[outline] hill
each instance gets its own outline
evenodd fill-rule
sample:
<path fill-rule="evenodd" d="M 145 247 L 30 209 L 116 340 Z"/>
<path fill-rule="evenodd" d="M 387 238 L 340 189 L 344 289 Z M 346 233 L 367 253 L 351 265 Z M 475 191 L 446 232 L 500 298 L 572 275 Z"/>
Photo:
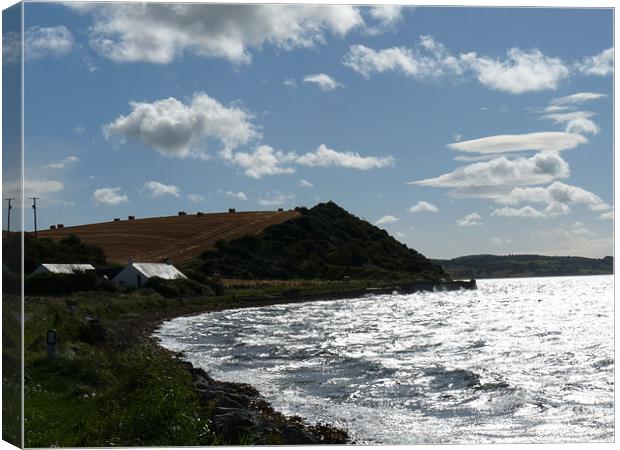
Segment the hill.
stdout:
<path fill-rule="evenodd" d="M 300 215 L 283 223 L 270 226 L 260 233 L 225 242 L 218 242 L 215 250 L 203 252 L 197 262 L 198 269 L 206 274 L 219 273 L 224 277 L 254 279 L 280 279 L 303 278 L 341 279 L 346 276 L 357 279 L 434 280 L 447 277 L 443 270 L 419 253 L 394 239 L 384 230 L 354 216 L 332 202 L 318 204 L 313 209 L 298 208 Z"/>
<path fill-rule="evenodd" d="M 447 260 L 432 260 L 436 264 L 441 265 L 443 269 L 455 278 L 498 278 L 521 277 L 556 276 L 588 275 L 613 274 L 613 257 L 609 256 L 599 259 L 581 257 L 529 255 L 507 255 L 503 256 L 493 255 L 469 255 Z"/>
<path fill-rule="evenodd" d="M 166 257 L 176 263 L 183 262 L 196 257 L 206 250 L 213 249 L 217 241 L 234 239 L 250 234 L 260 233 L 267 227 L 296 217 L 300 214 L 295 211 L 251 211 L 253 212 L 216 213 L 161 217 L 115 221 L 39 231 L 38 237 L 59 241 L 70 235 L 76 235 L 85 244 L 102 248 L 108 262 L 124 264 L 131 257 L 138 261 L 147 262 L 157 262 Z"/>

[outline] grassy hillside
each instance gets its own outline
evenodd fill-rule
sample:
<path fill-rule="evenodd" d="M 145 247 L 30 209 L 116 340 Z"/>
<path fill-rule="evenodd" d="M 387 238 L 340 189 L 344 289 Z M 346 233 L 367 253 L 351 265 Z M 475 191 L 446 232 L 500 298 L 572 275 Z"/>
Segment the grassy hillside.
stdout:
<path fill-rule="evenodd" d="M 60 241 L 68 235 L 76 235 L 86 244 L 99 247 L 104 250 L 108 261 L 124 265 L 131 256 L 135 261 L 147 262 L 160 262 L 163 257 L 170 258 L 173 263 L 180 263 L 196 257 L 203 251 L 213 249 L 217 240 L 229 240 L 238 238 L 248 234 L 258 234 L 268 226 L 281 223 L 298 215 L 296 211 L 247 211 L 249 212 L 199 214 L 114 221 L 39 231 L 39 237 Z"/>
<path fill-rule="evenodd" d="M 613 260 L 611 256 L 599 259 L 581 257 L 529 255 L 507 255 L 503 256 L 491 255 L 470 255 L 447 260 L 433 260 L 433 262 L 442 266 L 445 271 L 449 273 L 455 278 L 490 278 L 513 277 L 544 276 L 597 275 L 613 273 Z"/>
<path fill-rule="evenodd" d="M 196 263 L 200 271 L 207 274 L 217 272 L 227 278 L 288 279 L 294 278 L 311 279 L 317 278 L 330 279 L 341 279 L 346 276 L 357 279 L 382 279 L 433 280 L 447 276 L 441 268 L 433 264 L 427 258 L 391 237 L 387 232 L 356 217 L 332 202 L 318 204 L 311 209 L 299 208 L 299 216 L 281 224 L 268 227 L 262 233 L 226 242 L 220 240 L 216 245 L 216 250 L 203 252 Z"/>

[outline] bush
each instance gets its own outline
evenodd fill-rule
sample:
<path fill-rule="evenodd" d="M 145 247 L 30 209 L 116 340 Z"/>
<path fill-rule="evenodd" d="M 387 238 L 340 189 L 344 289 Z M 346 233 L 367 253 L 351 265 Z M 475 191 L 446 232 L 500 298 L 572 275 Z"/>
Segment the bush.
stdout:
<path fill-rule="evenodd" d="M 31 277 L 25 279 L 25 295 L 56 295 L 69 294 L 74 292 L 95 290 L 97 283 L 97 278 L 94 273 L 82 272 L 78 272 L 73 274 L 55 274 L 51 273 L 38 275 Z"/>
<path fill-rule="evenodd" d="M 96 291 L 98 290 L 110 292 L 114 292 L 118 289 L 109 280 L 100 280 L 93 271 L 87 271 L 83 272 L 77 272 L 73 274 L 42 274 L 26 278 L 24 283 L 25 295 L 65 295 L 83 291 Z"/>
<path fill-rule="evenodd" d="M 14 294 L 21 295 L 21 280 L 19 276 L 8 272 L 4 272 L 2 278 L 2 283 L 3 288 L 2 289 L 3 293 L 8 294 Z"/>
<path fill-rule="evenodd" d="M 105 253 L 101 248 L 83 243 L 76 235 L 69 235 L 57 242 L 46 238 L 36 238 L 29 234 L 25 234 L 23 242 L 24 248 L 24 273 L 32 273 L 41 263 L 88 263 L 95 266 L 106 265 Z M 6 256 L 5 262 L 12 271 L 17 273 L 21 272 L 21 235 L 13 234 L 10 238 L 3 240 L 3 250 Z"/>
<path fill-rule="evenodd" d="M 193 280 L 212 289 L 215 295 L 220 296 L 224 294 L 224 286 L 222 282 L 219 277 L 213 276 L 209 276 L 199 271 L 194 270 L 190 270 L 185 272 L 189 279 Z"/>
<path fill-rule="evenodd" d="M 204 296 L 210 296 L 215 295 L 214 291 L 209 287 L 191 279 L 183 279 L 167 280 L 157 277 L 152 277 L 145 285 L 146 288 L 150 288 L 165 298 Z"/>

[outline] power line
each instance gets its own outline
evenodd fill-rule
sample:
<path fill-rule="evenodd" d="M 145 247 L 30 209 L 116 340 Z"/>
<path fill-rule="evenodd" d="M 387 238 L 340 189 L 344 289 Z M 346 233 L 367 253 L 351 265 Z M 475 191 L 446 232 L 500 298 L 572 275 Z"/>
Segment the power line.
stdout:
<path fill-rule="evenodd" d="M 34 200 L 33 201 L 33 205 L 32 205 L 34 217 L 34 236 L 37 237 L 37 216 L 36 201 L 40 198 L 36 197 L 32 197 L 28 199 Z"/>

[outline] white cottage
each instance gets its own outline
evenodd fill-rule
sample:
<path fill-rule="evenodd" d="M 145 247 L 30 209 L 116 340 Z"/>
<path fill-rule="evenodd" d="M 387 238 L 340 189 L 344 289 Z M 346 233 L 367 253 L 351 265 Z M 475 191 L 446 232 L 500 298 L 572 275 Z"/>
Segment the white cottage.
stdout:
<path fill-rule="evenodd" d="M 46 263 L 40 265 L 36 270 L 32 272 L 31 276 L 34 276 L 44 274 L 73 274 L 77 272 L 83 272 L 93 270 L 94 272 L 95 268 L 90 264 L 56 264 Z"/>
<path fill-rule="evenodd" d="M 187 279 L 185 275 L 172 265 L 163 263 L 139 263 L 131 262 L 111 280 L 115 283 L 120 286 L 140 288 L 145 285 L 148 280 L 153 277 L 157 277 L 168 280 L 179 279 Z"/>

